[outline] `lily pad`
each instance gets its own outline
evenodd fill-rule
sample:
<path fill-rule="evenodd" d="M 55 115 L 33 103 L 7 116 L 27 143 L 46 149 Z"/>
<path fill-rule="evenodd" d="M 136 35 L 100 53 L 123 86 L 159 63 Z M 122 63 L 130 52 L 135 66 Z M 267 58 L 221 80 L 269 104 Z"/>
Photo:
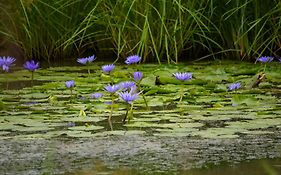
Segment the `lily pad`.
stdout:
<path fill-rule="evenodd" d="M 76 130 L 87 131 L 91 131 L 103 129 L 105 127 L 101 126 L 90 125 L 88 126 L 76 126 L 70 127 L 67 129 L 72 130 Z"/>

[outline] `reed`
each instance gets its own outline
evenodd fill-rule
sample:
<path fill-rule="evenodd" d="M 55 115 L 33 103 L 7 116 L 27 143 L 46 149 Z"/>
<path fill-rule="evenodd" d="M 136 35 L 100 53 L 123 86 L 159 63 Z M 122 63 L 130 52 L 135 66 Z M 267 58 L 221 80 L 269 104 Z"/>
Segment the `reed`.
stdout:
<path fill-rule="evenodd" d="M 269 1 L 255 0 L 238 1 L 240 0 L 218 1 L 175 0 L 171 1 L 161 0 L 156 1 L 152 0 L 84 0 L 82 4 L 81 0 L 51 0 L 47 1 L 41 0 L 10 0 L 8 6 L 1 5 L 1 16 L 7 17 L 0 24 L 0 37 L 8 38 L 22 47 L 27 57 L 45 59 L 50 62 L 54 60 L 70 59 L 76 56 L 82 57 L 91 54 L 110 53 L 113 60 L 123 62 L 128 55 L 137 54 L 143 57 L 142 62 L 173 63 L 178 63 L 179 61 L 198 60 L 209 58 L 230 58 L 251 60 L 265 54 L 277 56 L 280 52 L 281 4 L 278 0 Z M 9 10 L 10 6 L 17 10 Z M 102 61 L 103 57 L 98 59 Z"/>

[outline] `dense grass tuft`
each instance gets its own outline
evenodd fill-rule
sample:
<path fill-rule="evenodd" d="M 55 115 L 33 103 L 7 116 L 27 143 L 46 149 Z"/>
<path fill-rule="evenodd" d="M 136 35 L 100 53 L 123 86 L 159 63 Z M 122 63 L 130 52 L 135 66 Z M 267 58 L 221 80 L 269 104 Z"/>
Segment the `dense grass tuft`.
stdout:
<path fill-rule="evenodd" d="M 116 61 L 123 61 L 128 55 L 137 54 L 141 55 L 144 62 L 152 61 L 161 64 L 162 62 L 173 63 L 190 60 L 199 60 L 207 58 L 228 58 L 252 60 L 262 55 L 278 56 L 280 51 L 281 3 L 276 0 L 271 1 L 253 0 L 241 1 L 237 0 L 223 1 L 201 1 L 191 0 L 187 1 L 179 0 L 168 1 L 164 0 L 155 1 L 151 0 L 95 0 L 86 0 L 82 2 L 78 0 L 51 0 L 47 1 L 41 0 L 12 0 L 7 3 L 1 3 L 1 14 L 2 20 L 0 26 L 0 39 L 5 38 L 16 43 L 22 47 L 27 57 L 32 58 L 44 59 L 49 61 L 56 60 L 70 59 L 97 54 L 100 62 L 108 57 Z"/>

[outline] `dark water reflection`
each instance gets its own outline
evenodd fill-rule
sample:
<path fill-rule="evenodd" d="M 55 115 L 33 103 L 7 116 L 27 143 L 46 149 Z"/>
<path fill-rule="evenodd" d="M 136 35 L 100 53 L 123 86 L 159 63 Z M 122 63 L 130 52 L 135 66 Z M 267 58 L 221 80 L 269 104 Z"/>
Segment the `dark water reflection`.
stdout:
<path fill-rule="evenodd" d="M 143 172 L 139 170 L 133 168 L 125 167 L 120 167 L 117 169 L 111 169 L 107 168 L 105 164 L 102 163 L 102 161 L 94 161 L 92 169 L 81 170 L 73 172 L 66 173 L 65 175 L 94 175 L 99 174 L 122 175 L 127 175 L 144 174 L 142 175 L 151 174 L 170 174 L 193 175 L 277 175 L 281 174 L 281 159 L 263 159 L 259 160 L 253 160 L 244 162 L 237 164 L 227 164 L 213 165 L 209 165 L 204 168 L 193 169 L 189 170 L 180 170 L 177 172 L 168 172 L 170 171 L 162 172 Z"/>

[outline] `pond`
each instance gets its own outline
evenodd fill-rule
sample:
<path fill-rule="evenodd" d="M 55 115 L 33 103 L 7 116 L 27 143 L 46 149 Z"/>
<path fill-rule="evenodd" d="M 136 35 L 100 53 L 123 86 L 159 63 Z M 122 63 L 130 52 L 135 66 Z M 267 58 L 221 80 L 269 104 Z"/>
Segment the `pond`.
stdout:
<path fill-rule="evenodd" d="M 279 63 L 270 63 L 265 67 L 261 64 L 224 61 L 215 62 L 169 65 L 144 64 L 140 65 L 117 65 L 110 75 L 103 72 L 100 67 L 105 63 L 95 63 L 89 67 L 75 66 L 52 67 L 35 71 L 33 82 L 29 71 L 20 68 L 4 74 L 0 74 L 0 142 L 1 148 L 0 171 L 6 174 L 144 174 L 211 174 L 217 172 L 231 172 L 238 169 L 246 173 L 253 171 L 262 164 L 263 170 L 270 174 L 280 171 L 281 143 L 281 71 Z M 119 83 L 125 81 L 132 81 L 132 74 L 135 70 L 143 72 L 143 78 L 140 83 L 141 93 L 139 98 L 133 103 L 128 113 L 128 106 L 118 96 L 114 96 L 103 89 L 106 85 Z M 183 82 L 172 76 L 177 72 L 192 72 L 192 79 Z M 237 82 L 241 82 L 241 88 L 229 91 L 227 86 Z M 64 86 L 67 80 L 74 80 L 75 86 L 72 90 Z M 102 98 L 93 98 L 92 94 L 97 92 L 102 94 Z M 263 70 L 266 77 L 256 84 Z M 125 115 L 127 120 L 123 122 Z"/>

